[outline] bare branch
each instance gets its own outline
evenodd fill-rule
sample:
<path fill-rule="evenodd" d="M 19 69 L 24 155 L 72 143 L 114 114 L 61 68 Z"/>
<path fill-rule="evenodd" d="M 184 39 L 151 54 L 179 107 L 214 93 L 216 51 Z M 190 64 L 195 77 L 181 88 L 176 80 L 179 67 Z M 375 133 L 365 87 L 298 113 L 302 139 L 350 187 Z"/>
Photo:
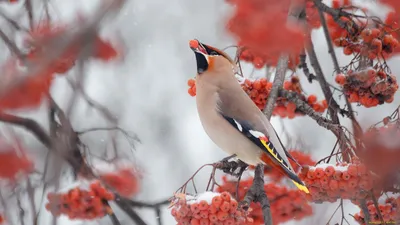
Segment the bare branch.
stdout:
<path fill-rule="evenodd" d="M 146 224 L 140 216 L 134 211 L 126 200 L 118 196 L 116 196 L 115 203 L 138 225 L 146 225 Z"/>
<path fill-rule="evenodd" d="M 33 29 L 34 27 L 34 20 L 33 16 L 32 1 L 30 0 L 25 0 L 25 4 L 24 5 L 26 10 L 28 14 L 28 17 L 30 29 Z"/>
<path fill-rule="evenodd" d="M 361 202 L 360 207 L 364 215 L 364 222 L 367 224 L 369 224 L 370 220 L 370 217 L 368 209 L 366 204 L 366 200 L 365 199 L 361 199 Z"/>
<path fill-rule="evenodd" d="M 278 96 L 278 91 L 283 85 L 287 68 L 288 64 L 289 57 L 286 55 L 282 55 L 279 59 L 273 84 L 271 91 L 270 90 L 269 95 L 267 103 L 263 111 L 266 116 L 268 120 L 270 120 L 272 115 L 273 109 L 275 108 L 275 104 Z"/>
<path fill-rule="evenodd" d="M 248 210 L 251 203 L 252 202 L 258 202 L 261 204 L 261 208 L 263 213 L 264 223 L 266 225 L 272 225 L 272 217 L 270 209 L 270 204 L 264 189 L 264 165 L 262 164 L 258 164 L 255 169 L 254 177 L 253 182 L 244 199 L 240 204 L 240 205 L 243 209 Z"/>
<path fill-rule="evenodd" d="M 13 54 L 14 54 L 20 59 L 21 59 L 25 58 L 21 51 L 20 50 L 12 40 L 0 29 L 0 38 L 5 42 L 7 46 Z"/>
<path fill-rule="evenodd" d="M 324 31 L 324 36 L 325 36 L 328 47 L 328 52 L 330 55 L 332 59 L 334 67 L 336 73 L 340 73 L 341 71 L 336 54 L 335 53 L 332 42 L 331 36 L 330 36 L 326 20 L 323 12 L 321 8 L 317 7 L 319 15 L 320 20 Z M 361 127 L 356 119 L 354 115 L 354 110 L 353 112 L 352 106 L 347 97 L 345 99 L 347 107 L 349 112 L 348 114 L 350 118 L 352 121 L 353 129 L 356 135 L 357 138 L 358 136 L 357 134 L 363 133 Z M 356 145 L 358 146 L 360 145 L 359 141 L 356 140 Z M 314 0 L 314 2 L 316 1 L 320 1 L 318 0 Z"/>
<path fill-rule="evenodd" d="M 331 56 L 336 73 L 340 73 L 340 69 L 339 65 L 338 60 L 334 51 L 334 50 L 331 38 L 329 32 L 327 24 L 323 11 L 319 8 L 317 7 L 319 15 L 320 20 L 323 28 L 324 33 L 328 47 L 328 52 L 330 55 Z M 317 1 L 319 0 L 314 0 Z"/>
<path fill-rule="evenodd" d="M 48 148 L 51 149 L 51 140 L 49 136 L 46 132 L 41 125 L 40 125 L 35 121 L 31 119 L 16 116 L 2 112 L 0 112 L 0 121 L 22 127 L 30 132 L 44 145 Z"/>
<path fill-rule="evenodd" d="M 304 75 L 308 78 L 306 79 L 310 82 L 308 83 L 312 83 L 313 80 L 316 80 L 316 76 L 314 74 L 310 73 L 310 71 L 307 65 L 306 60 L 306 54 L 303 50 L 302 54 L 300 54 L 300 62 L 299 67 L 302 68 Z"/>
<path fill-rule="evenodd" d="M 130 206 L 140 208 L 154 208 L 169 204 L 170 202 L 170 200 L 168 199 L 162 201 L 154 203 L 149 203 L 143 202 L 132 200 L 127 200 Z"/>
<path fill-rule="evenodd" d="M 334 124 L 333 121 L 330 120 L 324 117 L 320 114 L 316 112 L 305 102 L 301 100 L 299 95 L 297 93 L 288 91 L 282 88 L 279 91 L 279 95 L 286 98 L 290 101 L 296 104 L 296 108 L 313 119 L 321 126 L 327 129 L 332 131 L 335 134 L 337 134 L 340 127 L 338 124 Z"/>
<path fill-rule="evenodd" d="M 328 112 L 334 124 L 341 125 L 337 114 L 339 110 L 344 113 L 340 108 L 338 104 L 333 97 L 332 92 L 324 76 L 322 69 L 320 65 L 312 42 L 311 37 L 307 37 L 306 49 L 310 59 L 311 64 L 314 69 L 315 73 L 323 92 L 325 97 L 328 102 Z M 343 159 L 347 162 L 349 161 L 352 155 L 347 146 L 346 140 L 347 140 L 343 131 L 339 129 L 338 133 L 335 134 L 339 140 L 339 144 L 343 154 Z"/>

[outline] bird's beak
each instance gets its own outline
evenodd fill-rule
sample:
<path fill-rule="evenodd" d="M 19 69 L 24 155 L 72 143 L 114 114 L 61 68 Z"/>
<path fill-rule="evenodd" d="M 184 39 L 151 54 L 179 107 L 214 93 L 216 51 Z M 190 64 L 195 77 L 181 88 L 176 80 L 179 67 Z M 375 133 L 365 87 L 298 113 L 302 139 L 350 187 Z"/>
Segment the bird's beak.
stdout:
<path fill-rule="evenodd" d="M 190 48 L 196 53 L 196 52 L 201 53 L 205 55 L 208 55 L 207 51 L 203 44 L 196 39 L 192 39 L 194 40 L 190 40 L 189 43 Z"/>
<path fill-rule="evenodd" d="M 208 68 L 209 64 L 208 53 L 205 46 L 197 40 L 195 38 L 194 40 L 190 40 L 189 45 L 190 47 L 193 51 L 195 53 L 197 65 L 197 72 L 199 75 L 205 72 Z"/>

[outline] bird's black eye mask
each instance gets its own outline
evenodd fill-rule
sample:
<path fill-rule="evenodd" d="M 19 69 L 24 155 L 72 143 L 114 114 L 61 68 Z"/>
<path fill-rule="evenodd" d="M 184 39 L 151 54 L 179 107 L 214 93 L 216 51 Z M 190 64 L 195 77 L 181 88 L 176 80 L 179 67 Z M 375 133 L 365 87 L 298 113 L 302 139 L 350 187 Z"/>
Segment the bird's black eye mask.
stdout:
<path fill-rule="evenodd" d="M 197 70 L 198 74 L 204 73 L 209 68 L 208 55 L 211 56 L 222 56 L 227 59 L 231 62 L 233 62 L 228 56 L 219 50 L 207 45 L 203 44 L 196 39 L 189 41 L 190 48 L 194 51 L 196 57 L 197 65 Z"/>

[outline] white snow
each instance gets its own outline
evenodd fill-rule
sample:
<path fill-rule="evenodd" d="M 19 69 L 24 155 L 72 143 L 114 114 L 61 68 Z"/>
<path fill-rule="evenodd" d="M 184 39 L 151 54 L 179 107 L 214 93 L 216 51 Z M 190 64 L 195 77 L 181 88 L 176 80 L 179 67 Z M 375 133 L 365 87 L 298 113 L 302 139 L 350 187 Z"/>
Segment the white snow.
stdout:
<path fill-rule="evenodd" d="M 314 167 L 310 167 L 310 171 L 312 169 L 320 168 L 325 169 L 330 166 L 331 166 L 336 170 L 334 171 L 339 171 L 343 172 L 348 170 L 348 165 L 344 166 L 338 166 L 331 164 L 326 163 L 323 163 L 319 164 Z"/>
<path fill-rule="evenodd" d="M 204 200 L 210 205 L 212 203 L 212 199 L 216 196 L 218 196 L 221 194 L 217 192 L 213 192 L 209 191 L 207 192 L 202 193 L 198 195 L 197 194 L 195 201 L 194 201 L 190 203 L 199 203 Z"/>
<path fill-rule="evenodd" d="M 379 197 L 379 199 L 377 200 L 379 204 L 385 204 L 386 199 L 391 197 L 396 198 L 400 197 L 400 193 L 387 192 L 385 193 Z"/>

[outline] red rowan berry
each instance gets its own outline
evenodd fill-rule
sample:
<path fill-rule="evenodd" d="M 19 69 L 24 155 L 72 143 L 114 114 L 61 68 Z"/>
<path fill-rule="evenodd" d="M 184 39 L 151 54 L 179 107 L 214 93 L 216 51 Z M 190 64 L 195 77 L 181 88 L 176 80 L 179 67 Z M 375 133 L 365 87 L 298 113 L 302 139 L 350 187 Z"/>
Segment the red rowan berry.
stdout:
<path fill-rule="evenodd" d="M 339 184 L 337 180 L 330 180 L 329 182 L 329 186 L 332 191 L 337 190 L 339 188 Z"/>
<path fill-rule="evenodd" d="M 324 169 L 322 168 L 316 168 L 315 171 L 315 177 L 320 178 L 322 178 L 325 174 Z"/>
<path fill-rule="evenodd" d="M 314 169 L 310 169 L 307 174 L 307 178 L 311 179 L 315 179 L 315 170 Z"/>
<path fill-rule="evenodd" d="M 222 192 L 220 196 L 221 196 L 222 200 L 227 201 L 227 202 L 231 201 L 231 195 L 227 192 Z"/>
<path fill-rule="evenodd" d="M 198 219 L 192 218 L 190 222 L 190 225 L 200 225 L 200 220 Z"/>
<path fill-rule="evenodd" d="M 230 202 L 225 201 L 221 204 L 220 209 L 224 212 L 228 212 L 230 209 Z"/>
<path fill-rule="evenodd" d="M 342 179 L 347 181 L 348 180 L 352 177 L 350 175 L 347 171 L 343 171 L 345 172 L 342 172 Z"/>
<path fill-rule="evenodd" d="M 218 220 L 221 221 L 225 221 L 228 217 L 228 213 L 223 211 L 219 211 L 217 214 Z"/>
<path fill-rule="evenodd" d="M 199 204 L 197 203 L 192 203 L 190 206 L 190 210 L 195 213 L 200 211 L 199 206 Z"/>
<path fill-rule="evenodd" d="M 219 196 L 214 196 L 212 199 L 212 205 L 218 208 L 219 207 L 220 207 L 223 201 L 221 197 Z"/>
<path fill-rule="evenodd" d="M 341 180 L 342 178 L 342 171 L 336 170 L 333 175 L 333 179 L 337 180 Z"/>
<path fill-rule="evenodd" d="M 208 218 L 209 214 L 207 210 L 203 210 L 201 211 L 200 212 L 200 216 L 203 218 Z"/>
<path fill-rule="evenodd" d="M 325 175 L 328 177 L 333 176 L 333 175 L 335 172 L 335 170 L 333 166 L 329 166 L 325 168 Z"/>
<path fill-rule="evenodd" d="M 216 214 L 214 213 L 210 214 L 209 213 L 209 218 L 210 222 L 217 222 L 218 220 L 218 218 Z"/>

